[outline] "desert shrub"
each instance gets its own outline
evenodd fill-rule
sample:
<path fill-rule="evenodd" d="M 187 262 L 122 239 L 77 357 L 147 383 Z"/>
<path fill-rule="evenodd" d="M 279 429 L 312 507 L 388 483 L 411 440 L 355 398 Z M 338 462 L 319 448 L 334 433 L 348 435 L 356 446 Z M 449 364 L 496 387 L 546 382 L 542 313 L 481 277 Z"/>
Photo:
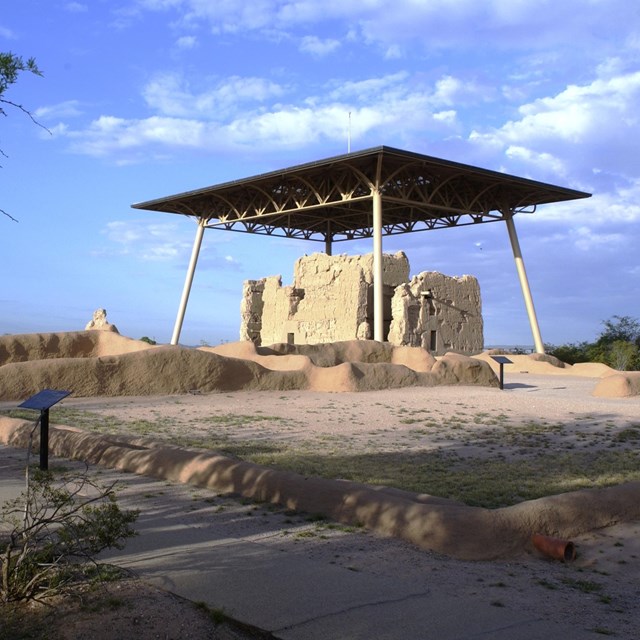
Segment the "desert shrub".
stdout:
<path fill-rule="evenodd" d="M 621 340 L 616 340 L 610 345 L 608 355 L 608 363 L 615 369 L 623 371 L 628 370 L 637 370 L 640 366 L 640 351 L 637 345 L 632 342 Z"/>
<path fill-rule="evenodd" d="M 556 357 L 560 360 L 568 364 L 575 364 L 579 362 L 586 362 L 590 361 L 590 356 L 588 351 L 589 343 L 585 342 L 580 343 L 571 343 L 557 346 L 553 345 L 545 345 L 545 352 Z"/>
<path fill-rule="evenodd" d="M 594 342 L 571 343 L 558 346 L 547 345 L 545 351 L 550 354 L 569 364 L 575 364 L 579 362 L 600 362 L 619 370 L 635 370 L 640 369 L 640 322 L 628 316 L 616 316 L 603 322 L 604 329 Z"/>
<path fill-rule="evenodd" d="M 113 484 L 105 487 L 89 478 L 87 472 L 79 475 L 62 474 L 57 477 L 52 472 L 35 470 L 27 475 L 27 489 L 17 499 L 6 502 L 0 509 L 0 602 L 40 599 L 61 591 L 78 577 L 87 563 L 98 565 L 94 557 L 103 550 L 110 548 L 123 548 L 124 540 L 136 534 L 132 527 L 139 513 L 120 509 L 117 501 Z"/>

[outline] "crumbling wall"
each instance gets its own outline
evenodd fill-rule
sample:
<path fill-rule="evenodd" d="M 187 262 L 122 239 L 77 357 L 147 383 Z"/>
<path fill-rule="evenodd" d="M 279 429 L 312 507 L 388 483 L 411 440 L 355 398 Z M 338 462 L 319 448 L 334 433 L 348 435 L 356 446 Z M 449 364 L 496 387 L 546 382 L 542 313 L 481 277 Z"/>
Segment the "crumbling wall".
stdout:
<path fill-rule="evenodd" d="M 251 341 L 260 346 L 261 343 L 262 318 L 264 307 L 263 296 L 266 278 L 258 280 L 248 280 L 243 283 L 243 294 L 241 304 L 241 317 L 240 340 L 247 341 Z"/>
<path fill-rule="evenodd" d="M 358 256 L 315 254 L 298 259 L 295 264 L 293 285 L 282 286 L 281 275 L 245 282 L 241 307 L 241 339 L 264 345 L 279 343 L 312 344 L 371 338 L 373 323 L 373 254 Z M 473 276 L 451 277 L 435 272 L 423 272 L 409 281 L 409 263 L 403 251 L 393 255 L 383 254 L 384 329 L 390 343 L 399 346 L 422 346 L 437 356 L 450 351 L 473 354 L 483 349 L 483 330 L 479 284 Z"/>
<path fill-rule="evenodd" d="M 392 301 L 392 320 L 388 338 L 389 342 L 395 345 L 420 346 L 427 349 L 434 355 L 441 355 L 449 351 L 456 351 L 469 354 L 480 352 L 484 347 L 480 289 L 477 279 L 473 276 L 451 277 L 435 272 L 424 272 L 412 278 L 410 282 L 397 286 Z"/>
<path fill-rule="evenodd" d="M 247 318 L 259 315 L 261 319 L 259 344 L 271 344 L 283 342 L 294 342 L 298 344 L 318 343 L 371 338 L 373 322 L 372 314 L 373 284 L 373 255 L 353 256 L 344 255 L 332 256 L 318 253 L 298 259 L 294 265 L 294 285 L 282 287 L 280 276 L 274 276 L 258 281 L 248 281 L 243 292 L 241 339 L 249 334 Z M 383 254 L 383 285 L 386 301 L 387 326 L 391 320 L 391 300 L 396 286 L 409 278 L 409 263 L 403 251 L 393 255 Z M 264 283 L 261 293 L 251 282 Z"/>

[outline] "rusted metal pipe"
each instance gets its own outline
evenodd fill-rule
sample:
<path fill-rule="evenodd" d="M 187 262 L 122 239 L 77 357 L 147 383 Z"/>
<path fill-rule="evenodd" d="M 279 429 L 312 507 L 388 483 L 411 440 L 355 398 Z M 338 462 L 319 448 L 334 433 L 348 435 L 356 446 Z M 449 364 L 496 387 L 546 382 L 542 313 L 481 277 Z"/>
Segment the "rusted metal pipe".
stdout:
<path fill-rule="evenodd" d="M 540 534 L 534 534 L 532 537 L 532 542 L 535 548 L 542 553 L 550 558 L 567 562 L 575 560 L 576 554 L 575 546 L 573 542 Z"/>

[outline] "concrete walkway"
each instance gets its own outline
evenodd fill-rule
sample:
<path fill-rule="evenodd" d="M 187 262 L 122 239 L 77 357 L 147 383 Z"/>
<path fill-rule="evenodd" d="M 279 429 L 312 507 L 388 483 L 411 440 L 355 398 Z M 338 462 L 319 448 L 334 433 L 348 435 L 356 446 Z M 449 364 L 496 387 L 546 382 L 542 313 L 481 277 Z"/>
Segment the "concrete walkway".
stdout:
<path fill-rule="evenodd" d="M 495 584 L 482 584 L 481 564 L 459 563 L 462 573 L 455 585 L 449 580 L 441 580 L 437 570 L 420 566 L 425 554 L 396 541 L 380 539 L 364 532 L 350 532 L 305 520 L 301 516 L 241 502 L 200 489 L 101 469 L 100 476 L 105 482 L 116 479 L 121 482 L 120 501 L 123 507 L 141 509 L 136 528 L 140 535 L 128 541 L 124 550 L 110 553 L 105 559 L 132 569 L 144 579 L 194 601 L 202 601 L 236 619 L 268 631 L 281 640 L 358 640 L 455 639 L 534 640 L 599 638 L 600 634 L 573 624 L 547 620 L 545 616 L 508 604 Z M 24 484 L 25 451 L 0 446 L 0 502 L 19 494 Z M 50 467 L 80 468 L 79 463 L 53 459 Z M 393 559 L 393 554 L 412 553 L 415 560 Z"/>

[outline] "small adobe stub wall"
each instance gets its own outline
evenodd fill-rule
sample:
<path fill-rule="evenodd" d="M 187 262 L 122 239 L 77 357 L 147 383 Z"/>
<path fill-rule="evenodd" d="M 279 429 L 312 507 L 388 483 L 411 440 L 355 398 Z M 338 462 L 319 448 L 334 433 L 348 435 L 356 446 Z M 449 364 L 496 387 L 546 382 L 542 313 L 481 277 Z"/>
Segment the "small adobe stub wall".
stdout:
<path fill-rule="evenodd" d="M 283 286 L 281 276 L 245 281 L 241 306 L 241 322 L 240 339 L 253 341 L 257 346 L 281 343 L 312 344 L 371 338 L 373 323 L 373 254 L 357 256 L 314 254 L 299 259 L 295 262 L 293 285 Z M 454 278 L 434 272 L 423 272 L 409 281 L 409 261 L 403 252 L 383 255 L 384 332 L 387 340 L 397 346 L 422 346 L 438 356 L 452 350 L 464 353 L 476 353 L 483 349 L 483 329 L 479 284 L 473 276 Z"/>

